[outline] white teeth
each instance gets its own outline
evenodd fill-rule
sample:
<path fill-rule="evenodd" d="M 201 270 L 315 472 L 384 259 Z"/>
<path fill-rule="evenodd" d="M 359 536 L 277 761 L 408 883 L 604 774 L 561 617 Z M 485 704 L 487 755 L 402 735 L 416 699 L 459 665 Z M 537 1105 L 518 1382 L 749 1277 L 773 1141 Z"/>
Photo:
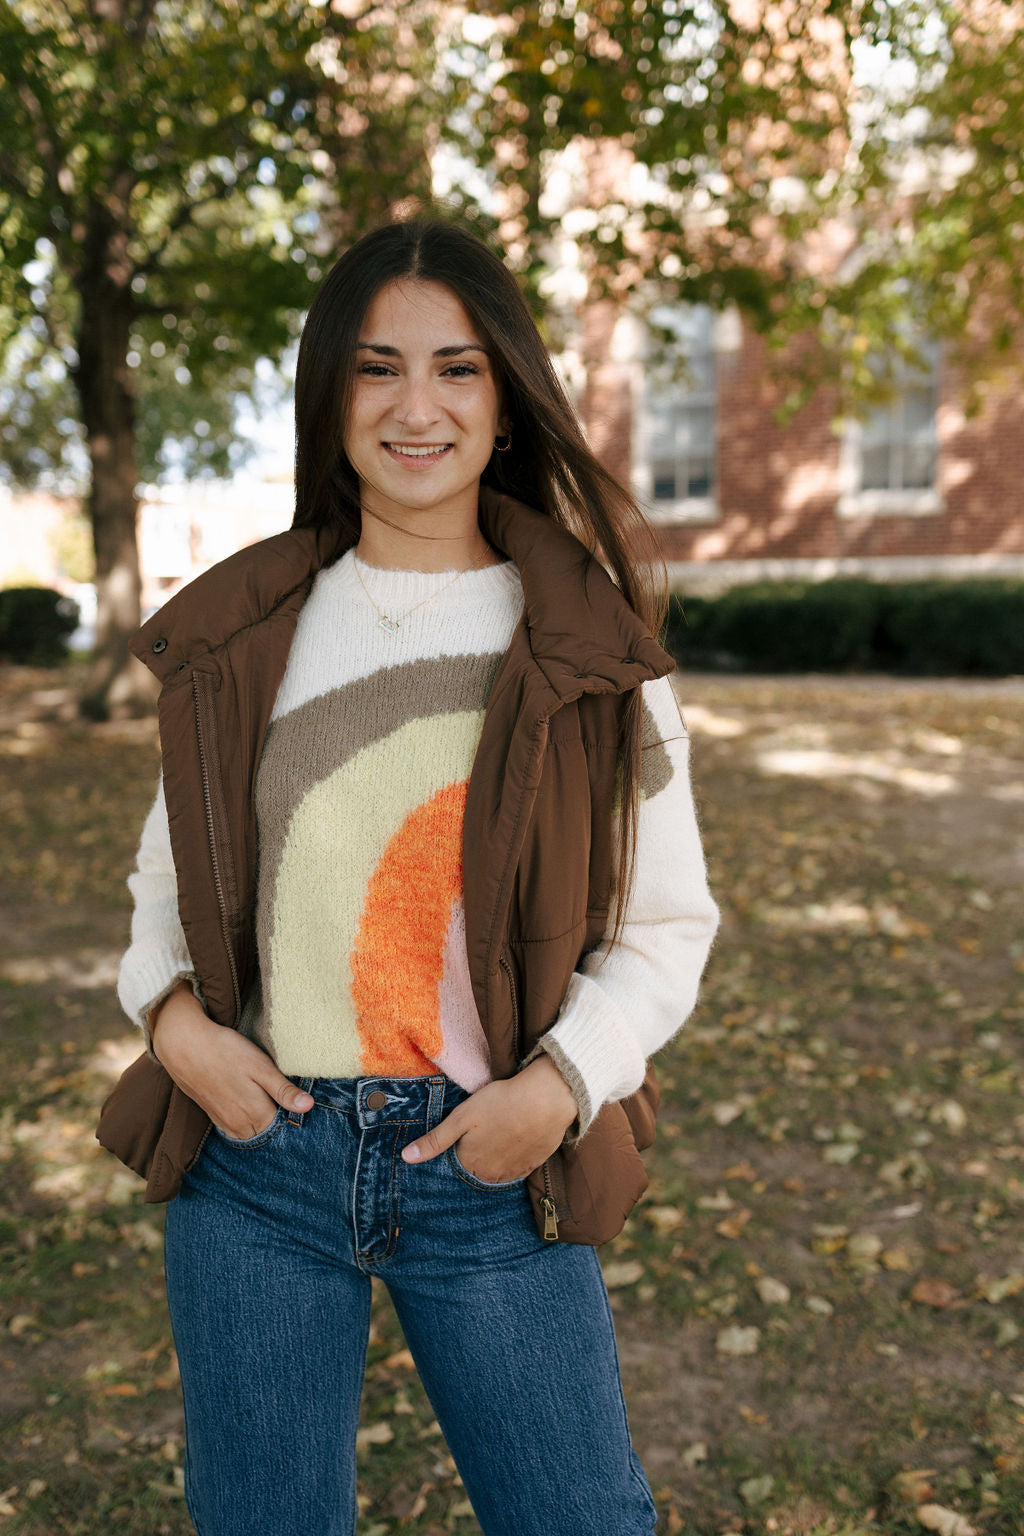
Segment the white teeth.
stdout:
<path fill-rule="evenodd" d="M 419 446 L 409 446 L 390 443 L 386 445 L 391 451 L 408 456 L 419 457 L 428 456 L 446 450 L 451 444 L 442 444 Z"/>

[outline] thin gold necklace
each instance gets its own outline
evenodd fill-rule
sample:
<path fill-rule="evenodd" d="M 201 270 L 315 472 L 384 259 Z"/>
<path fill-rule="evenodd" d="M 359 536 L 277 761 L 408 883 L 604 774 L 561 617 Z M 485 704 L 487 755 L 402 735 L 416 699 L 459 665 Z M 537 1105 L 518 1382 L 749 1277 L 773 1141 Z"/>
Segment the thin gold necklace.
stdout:
<path fill-rule="evenodd" d="M 353 554 L 353 562 L 356 575 L 364 594 L 378 616 L 377 623 L 378 627 L 390 634 L 398 633 L 402 622 L 414 612 L 433 601 L 447 591 L 463 576 L 472 571 L 483 568 L 486 558 L 469 567 L 459 571 L 444 585 L 400 614 L 393 616 L 386 614 L 376 602 L 366 585 L 360 570 L 359 557 Z"/>

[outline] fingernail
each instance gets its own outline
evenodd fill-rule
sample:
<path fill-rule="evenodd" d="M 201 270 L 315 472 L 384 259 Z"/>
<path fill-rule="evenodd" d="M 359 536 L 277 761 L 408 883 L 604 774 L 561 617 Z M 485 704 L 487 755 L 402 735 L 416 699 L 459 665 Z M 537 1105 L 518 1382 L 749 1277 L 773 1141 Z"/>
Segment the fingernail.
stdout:
<path fill-rule="evenodd" d="M 421 1156 L 419 1147 L 415 1143 L 404 1148 L 401 1155 L 403 1159 L 408 1162 L 416 1162 L 420 1160 Z"/>
<path fill-rule="evenodd" d="M 311 1095 L 304 1092 L 297 1093 L 293 1100 L 293 1106 L 296 1110 L 305 1111 L 313 1106 L 314 1101 Z"/>

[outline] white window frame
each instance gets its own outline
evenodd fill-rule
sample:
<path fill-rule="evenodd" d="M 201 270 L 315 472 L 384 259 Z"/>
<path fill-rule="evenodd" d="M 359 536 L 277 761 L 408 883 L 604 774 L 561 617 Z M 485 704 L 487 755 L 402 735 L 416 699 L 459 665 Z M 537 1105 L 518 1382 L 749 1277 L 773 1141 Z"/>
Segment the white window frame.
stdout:
<path fill-rule="evenodd" d="M 935 389 L 934 444 L 934 484 L 930 487 L 900 488 L 865 488 L 862 484 L 864 433 L 864 423 L 851 417 L 843 422 L 840 451 L 840 493 L 837 504 L 838 515 L 851 518 L 882 516 L 928 516 L 943 512 L 943 502 L 939 486 L 941 441 L 939 429 L 941 402 L 942 364 L 941 353 L 936 348 L 933 368 L 927 377 L 933 380 Z M 892 403 L 901 399 L 897 390 Z M 913 383 L 912 378 L 907 374 L 906 383 Z"/>
<path fill-rule="evenodd" d="M 697 390 L 687 391 L 687 397 L 698 403 L 710 403 L 712 411 L 713 473 L 712 492 L 706 497 L 680 497 L 670 500 L 654 500 L 650 449 L 653 433 L 653 421 L 647 409 L 649 331 L 643 322 L 637 322 L 633 398 L 635 403 L 633 425 L 633 489 L 649 521 L 661 526 L 699 522 L 713 522 L 719 519 L 718 487 L 719 405 L 718 358 L 722 342 L 722 316 L 710 313 L 710 351 L 714 372 L 714 384 L 710 392 Z M 669 306 L 658 306 L 668 314 Z"/>

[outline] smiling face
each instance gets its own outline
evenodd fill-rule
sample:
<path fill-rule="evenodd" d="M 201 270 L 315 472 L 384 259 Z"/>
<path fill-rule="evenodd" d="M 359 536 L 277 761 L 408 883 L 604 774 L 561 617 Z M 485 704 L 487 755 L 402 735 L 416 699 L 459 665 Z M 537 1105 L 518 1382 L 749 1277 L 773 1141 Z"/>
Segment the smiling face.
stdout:
<path fill-rule="evenodd" d="M 358 476 L 362 506 L 404 525 L 412 519 L 442 529 L 476 525 L 479 479 L 492 453 L 496 434 L 503 430 L 497 385 L 484 342 L 455 293 L 437 282 L 406 279 L 392 282 L 378 292 L 367 311 L 359 337 L 351 404 L 344 434 L 344 449 Z"/>

